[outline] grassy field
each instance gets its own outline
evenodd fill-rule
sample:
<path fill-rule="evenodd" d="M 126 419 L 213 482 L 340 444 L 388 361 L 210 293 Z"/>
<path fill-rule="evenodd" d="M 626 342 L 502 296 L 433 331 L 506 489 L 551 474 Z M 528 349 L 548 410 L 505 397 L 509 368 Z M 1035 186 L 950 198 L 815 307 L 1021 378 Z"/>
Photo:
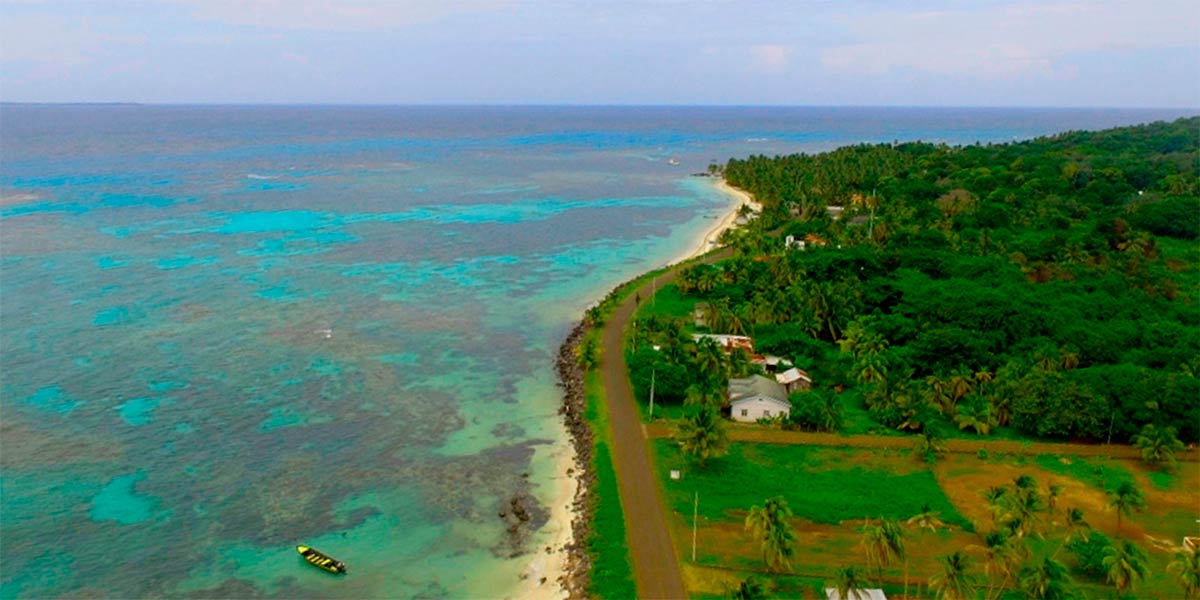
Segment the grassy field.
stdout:
<path fill-rule="evenodd" d="M 1183 535 L 1196 535 L 1199 512 L 1200 472 L 1192 462 L 1165 476 L 1137 461 L 1090 457 L 951 454 L 931 466 L 913 459 L 908 451 L 831 448 L 742 443 L 731 445 L 729 454 L 700 469 L 682 456 L 670 440 L 658 440 L 654 446 L 686 583 L 695 598 L 722 598 L 750 575 L 768 581 L 772 598 L 824 598 L 820 590 L 833 581 L 839 567 L 867 565 L 860 531 L 864 519 L 891 518 L 906 519 L 927 503 L 950 525 L 933 533 L 904 526 L 909 555 L 909 598 L 932 598 L 926 582 L 936 571 L 937 558 L 961 550 L 973 558 L 971 572 L 982 589 L 989 583 L 984 571 L 983 535 L 996 528 L 980 492 L 990 486 L 1009 484 L 1020 475 L 1031 475 L 1044 491 L 1054 484 L 1061 488 L 1057 512 L 1042 512 L 1038 537 L 1029 540 L 1030 563 L 1052 555 L 1068 567 L 1077 590 L 1094 599 L 1119 598 L 1110 584 L 1078 572 L 1073 553 L 1062 549 L 1062 510 L 1079 507 L 1094 529 L 1114 541 L 1131 540 L 1146 551 L 1148 576 L 1134 589 L 1134 598 L 1178 598 L 1182 591 L 1165 569 Z M 787 573 L 768 573 L 757 546 L 742 527 L 747 509 L 774 495 L 783 495 L 796 516 L 791 520 L 798 539 L 792 570 Z M 1148 508 L 1117 526 L 1105 490 L 1130 480 L 1145 492 Z M 905 568 L 895 563 L 869 575 L 874 587 L 883 587 L 890 598 L 904 597 Z M 693 500 L 699 491 L 696 557 L 692 560 Z M 672 468 L 683 472 L 680 481 L 668 478 Z M 1021 597 L 1011 589 L 1000 597 L 1017 599 Z"/>
<path fill-rule="evenodd" d="M 923 505 L 928 505 L 948 523 L 970 529 L 970 523 L 962 517 L 942 492 L 928 467 L 904 453 L 892 453 L 884 457 L 869 451 L 758 444 L 731 444 L 728 455 L 710 461 L 706 468 L 699 468 L 684 458 L 671 440 L 657 440 L 655 444 L 659 468 L 665 473 L 677 468 L 685 474 L 680 481 L 667 481 L 668 500 L 673 510 L 690 515 L 694 492 L 701 494 L 700 514 L 708 518 L 741 520 L 750 506 L 761 505 L 767 497 L 784 496 L 796 516 L 816 523 L 836 525 L 844 520 L 886 518 L 906 519 L 920 512 Z"/>

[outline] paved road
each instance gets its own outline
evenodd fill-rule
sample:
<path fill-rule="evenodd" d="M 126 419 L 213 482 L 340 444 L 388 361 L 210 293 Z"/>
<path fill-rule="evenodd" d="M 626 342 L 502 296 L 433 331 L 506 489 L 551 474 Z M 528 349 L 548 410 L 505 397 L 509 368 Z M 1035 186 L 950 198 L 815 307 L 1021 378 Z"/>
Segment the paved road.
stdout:
<path fill-rule="evenodd" d="M 604 326 L 602 341 L 603 351 L 600 368 L 606 395 L 613 438 L 613 458 L 627 530 L 627 536 L 639 599 L 679 599 L 687 597 L 676 554 L 670 537 L 657 482 L 652 469 L 646 440 L 628 376 L 623 350 L 623 332 L 635 309 L 635 294 L 630 294 L 626 301 L 617 307 Z M 658 277 L 658 286 L 665 285 L 674 279 L 674 273 Z M 647 284 L 636 293 L 648 298 L 650 290 Z"/>

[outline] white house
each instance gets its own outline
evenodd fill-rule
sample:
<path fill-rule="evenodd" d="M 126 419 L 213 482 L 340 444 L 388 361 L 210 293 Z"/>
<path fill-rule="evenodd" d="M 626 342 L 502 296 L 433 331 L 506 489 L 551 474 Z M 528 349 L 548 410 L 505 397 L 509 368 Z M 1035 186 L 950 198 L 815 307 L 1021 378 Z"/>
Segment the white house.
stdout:
<path fill-rule="evenodd" d="M 730 380 L 728 388 L 731 410 L 730 415 L 733 420 L 743 422 L 756 422 L 761 419 L 766 419 L 789 415 L 791 407 L 785 387 L 774 380 L 758 375 L 747 378 Z"/>

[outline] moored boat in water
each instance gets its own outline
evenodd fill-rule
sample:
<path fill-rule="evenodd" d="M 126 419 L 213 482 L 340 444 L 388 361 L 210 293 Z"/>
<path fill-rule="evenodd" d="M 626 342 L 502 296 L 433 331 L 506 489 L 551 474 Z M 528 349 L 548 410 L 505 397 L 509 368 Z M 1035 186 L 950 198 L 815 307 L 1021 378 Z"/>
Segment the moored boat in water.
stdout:
<path fill-rule="evenodd" d="M 298 545 L 297 550 L 302 557 L 308 562 L 313 565 L 334 574 L 346 574 L 347 570 L 345 564 L 313 548 L 302 545 Z"/>

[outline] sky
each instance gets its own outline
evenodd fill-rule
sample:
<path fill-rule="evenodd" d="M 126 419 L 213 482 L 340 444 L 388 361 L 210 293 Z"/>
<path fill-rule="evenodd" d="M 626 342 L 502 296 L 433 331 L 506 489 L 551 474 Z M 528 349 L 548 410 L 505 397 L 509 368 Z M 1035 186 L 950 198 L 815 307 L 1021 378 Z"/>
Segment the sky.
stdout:
<path fill-rule="evenodd" d="M 0 100 L 11 102 L 449 104 L 592 104 L 1200 107 L 1200 2 L 1193 0 L 977 0 L 973 1 L 683 0 L 0 0 Z"/>

